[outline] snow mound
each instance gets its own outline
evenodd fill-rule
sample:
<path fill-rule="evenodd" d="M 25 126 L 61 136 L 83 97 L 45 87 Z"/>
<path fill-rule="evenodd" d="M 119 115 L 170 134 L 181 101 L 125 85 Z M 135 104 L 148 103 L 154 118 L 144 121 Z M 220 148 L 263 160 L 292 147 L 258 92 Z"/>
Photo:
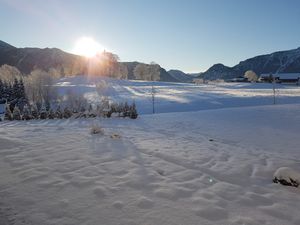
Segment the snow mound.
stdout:
<path fill-rule="evenodd" d="M 273 176 L 273 182 L 275 183 L 279 183 L 283 185 L 298 187 L 300 183 L 300 173 L 288 167 L 282 167 L 278 169 L 277 170 Z"/>

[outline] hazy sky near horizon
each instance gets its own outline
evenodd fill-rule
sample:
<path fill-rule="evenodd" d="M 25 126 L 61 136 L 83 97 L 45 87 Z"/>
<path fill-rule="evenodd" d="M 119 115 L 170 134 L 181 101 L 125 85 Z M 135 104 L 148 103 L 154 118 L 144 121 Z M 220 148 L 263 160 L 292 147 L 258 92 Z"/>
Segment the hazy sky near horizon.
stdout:
<path fill-rule="evenodd" d="M 206 70 L 215 63 L 221 63 L 232 66 L 247 58 L 280 50 L 286 50 L 300 47 L 300 0 L 178 0 L 43 0 L 0 0 L 0 39 L 17 47 L 56 47 L 71 53 L 77 39 L 84 36 L 92 37 L 107 49 L 119 55 L 121 61 L 139 61 L 148 63 L 154 61 L 167 69 L 178 69 L 188 72 L 198 72 Z"/>

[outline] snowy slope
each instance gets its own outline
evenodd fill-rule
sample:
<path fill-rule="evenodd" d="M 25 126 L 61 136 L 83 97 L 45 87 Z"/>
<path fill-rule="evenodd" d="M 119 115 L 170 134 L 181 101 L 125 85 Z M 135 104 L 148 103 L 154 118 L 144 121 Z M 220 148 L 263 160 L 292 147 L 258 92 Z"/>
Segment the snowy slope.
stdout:
<path fill-rule="evenodd" d="M 64 94 L 70 91 L 83 93 L 90 102 L 97 103 L 100 98 L 99 93 L 115 101 L 135 101 L 141 116 L 136 120 L 112 118 L 67 120 L 21 121 L 0 122 L 0 225 L 93 225 L 97 224 L 114 225 L 171 225 L 232 225 L 300 225 L 300 189 L 272 183 L 273 175 L 278 168 L 287 167 L 300 172 L 299 132 L 300 128 L 300 88 L 296 86 L 281 85 L 277 86 L 276 106 L 272 105 L 272 90 L 270 84 L 208 84 L 197 86 L 193 84 L 115 80 L 105 79 L 107 86 L 97 91 L 95 86 L 104 79 L 78 76 L 65 78 L 58 81 L 56 85 L 60 93 Z M 156 91 L 156 110 L 159 114 L 151 115 L 151 87 L 153 83 Z M 104 135 L 90 135 L 90 127 L 95 124 L 100 124 L 104 130 Z"/>
<path fill-rule="evenodd" d="M 12 224 L 42 225 L 93 225 L 97 224 L 114 225 L 120 224 L 175 225 L 222 225 L 227 224 L 242 225 L 300 225 L 300 193 L 298 188 L 287 187 L 272 183 L 273 174 L 277 168 L 286 166 L 299 171 L 300 167 L 299 139 L 298 135 L 300 128 L 300 104 L 292 105 L 248 107 L 177 113 L 169 113 L 143 116 L 135 120 L 124 119 L 78 120 L 55 120 L 20 122 L 5 122 L 0 125 L 0 215 Z M 105 132 L 103 136 L 93 136 L 89 134 L 90 125 L 97 122 L 101 124 Z M 111 134 L 118 134 L 122 138 L 112 139 Z"/>

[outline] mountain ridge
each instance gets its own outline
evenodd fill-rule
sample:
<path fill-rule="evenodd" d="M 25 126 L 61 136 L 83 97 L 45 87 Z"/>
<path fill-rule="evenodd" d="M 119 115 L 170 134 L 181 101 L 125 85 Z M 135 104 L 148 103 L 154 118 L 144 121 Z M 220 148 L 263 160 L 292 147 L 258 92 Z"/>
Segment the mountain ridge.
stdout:
<path fill-rule="evenodd" d="M 55 68 L 63 76 L 86 74 L 88 63 L 88 59 L 82 56 L 66 52 L 57 48 L 37 48 L 33 47 L 19 48 L 13 46 L 5 42 L 0 40 L 0 66 L 6 64 L 17 67 L 23 74 L 28 74 L 35 69 L 49 70 L 51 68 Z M 263 73 L 291 73 L 300 72 L 300 47 L 294 49 L 277 51 L 272 53 L 259 55 L 246 59 L 231 67 L 218 63 L 213 65 L 207 70 L 196 77 L 212 80 L 217 79 L 231 79 L 239 76 L 243 76 L 247 70 L 252 70 L 259 75 Z M 164 68 L 160 67 L 160 81 L 179 82 L 191 82 L 195 76 L 190 75 L 179 70 L 174 69 L 167 71 Z M 131 62 L 120 62 L 126 66 L 128 71 L 128 79 L 136 79 L 136 78 L 133 72 L 135 67 L 140 64 L 148 65 L 147 64 L 135 61 Z"/>
<path fill-rule="evenodd" d="M 291 73 L 300 72 L 300 47 L 298 48 L 289 50 L 273 52 L 274 53 L 260 55 L 241 61 L 236 65 L 232 67 L 229 67 L 222 64 L 215 64 L 206 71 L 202 73 L 199 77 L 210 80 L 217 79 L 229 79 L 240 76 L 243 76 L 247 70 L 252 70 L 259 75 L 263 73 Z"/>
<path fill-rule="evenodd" d="M 180 81 L 185 83 L 185 82 L 189 83 L 187 82 L 192 82 L 193 78 L 195 78 L 195 77 L 184 72 L 180 70 L 172 69 L 167 71 L 169 72 L 168 73 L 176 79 Z"/>
<path fill-rule="evenodd" d="M 5 42 L 0 40 L 0 66 L 6 64 L 15 67 L 19 69 L 21 73 L 25 74 L 29 74 L 32 70 L 37 69 L 41 69 L 47 71 L 52 68 L 56 69 L 60 75 L 65 76 L 84 74 L 86 74 L 88 70 L 87 68 L 88 66 L 89 60 L 85 57 L 66 52 L 57 48 L 38 48 L 34 47 L 18 48 L 11 45 Z M 147 64 L 134 61 L 136 62 L 119 62 L 127 66 L 128 73 L 128 79 L 136 79 L 133 73 L 135 66 L 139 64 Z M 173 82 L 179 81 L 169 74 L 164 68 L 160 67 L 160 81 Z"/>

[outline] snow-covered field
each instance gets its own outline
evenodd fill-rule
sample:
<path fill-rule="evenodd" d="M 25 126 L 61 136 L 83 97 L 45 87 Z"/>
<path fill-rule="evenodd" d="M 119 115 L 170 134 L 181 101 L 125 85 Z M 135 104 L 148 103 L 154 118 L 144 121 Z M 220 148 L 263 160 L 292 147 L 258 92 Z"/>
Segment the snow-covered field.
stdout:
<path fill-rule="evenodd" d="M 272 84 L 262 83 L 230 83 L 208 84 L 198 85 L 183 83 L 175 83 L 153 82 L 155 94 L 155 109 L 157 113 L 182 112 L 222 108 L 263 105 L 269 105 L 273 104 L 273 95 Z M 122 102 L 126 101 L 130 102 L 135 101 L 140 114 L 152 114 L 151 82 L 139 81 L 117 80 L 106 79 L 108 88 L 100 93 L 109 96 L 112 100 Z M 92 102 L 96 102 L 100 99 L 96 89 L 96 84 L 104 80 L 100 78 L 92 78 L 88 79 L 82 76 L 70 77 L 59 80 L 57 84 L 61 93 L 66 93 L 70 90 L 82 93 Z M 300 87 L 295 85 L 284 85 L 276 84 L 276 104 L 300 103 Z"/>
<path fill-rule="evenodd" d="M 185 84 L 156 83 L 157 97 L 157 112 L 167 112 L 150 116 L 151 106 L 149 92 L 152 86 L 146 82 L 120 81 L 107 81 L 113 84 L 109 92 L 114 99 L 121 100 L 136 101 L 142 115 L 136 120 L 114 118 L 106 119 L 55 120 L 21 122 L 1 122 L 0 130 L 0 224 L 53 225 L 93 225 L 97 224 L 114 225 L 253 225 L 300 225 L 300 189 L 272 183 L 273 173 L 280 167 L 289 167 L 300 172 L 299 132 L 300 128 L 300 89 L 295 86 L 282 86 L 279 90 L 278 103 L 291 103 L 272 106 L 272 91 L 267 84 L 226 84 L 197 86 Z M 79 81 L 83 78 L 66 78 L 58 84 L 62 93 L 71 87 L 84 93 L 91 100 L 96 102 L 98 97 L 93 84 Z M 104 135 L 90 135 L 91 126 L 98 123 L 103 127 Z"/>

